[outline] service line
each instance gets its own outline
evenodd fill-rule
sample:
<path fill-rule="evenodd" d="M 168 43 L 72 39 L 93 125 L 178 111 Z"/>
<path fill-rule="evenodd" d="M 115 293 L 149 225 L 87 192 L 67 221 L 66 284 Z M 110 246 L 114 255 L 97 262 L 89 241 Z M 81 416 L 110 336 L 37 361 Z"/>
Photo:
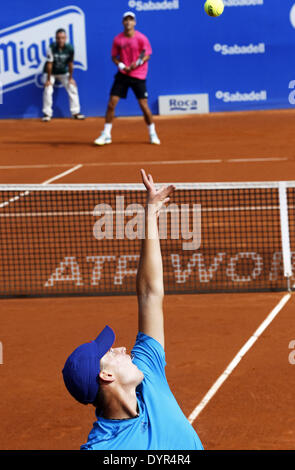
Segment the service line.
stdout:
<path fill-rule="evenodd" d="M 289 161 L 289 158 L 285 157 L 270 157 L 268 158 L 242 158 L 220 159 L 203 159 L 181 160 L 173 160 L 141 161 L 134 161 L 112 162 L 90 162 L 81 164 L 81 166 L 77 165 L 71 170 L 74 171 L 82 166 L 86 167 L 89 166 L 106 167 L 127 166 L 134 165 L 138 166 L 151 165 L 180 165 L 209 164 L 232 163 L 248 163 L 271 162 Z M 76 163 L 56 163 L 52 164 L 11 165 L 0 165 L 0 170 L 5 170 L 49 168 L 66 167 L 64 168 L 72 167 Z"/>

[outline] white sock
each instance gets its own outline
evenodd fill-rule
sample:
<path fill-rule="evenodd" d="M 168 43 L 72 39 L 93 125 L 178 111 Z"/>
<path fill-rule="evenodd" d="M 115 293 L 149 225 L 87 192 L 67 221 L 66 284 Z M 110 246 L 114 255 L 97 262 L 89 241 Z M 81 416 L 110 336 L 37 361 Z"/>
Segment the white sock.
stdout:
<path fill-rule="evenodd" d="M 105 123 L 104 128 L 104 133 L 109 136 L 111 136 L 112 124 L 110 123 Z"/>
<path fill-rule="evenodd" d="M 148 124 L 149 133 L 150 135 L 155 133 L 155 124 L 153 123 L 149 125 Z"/>

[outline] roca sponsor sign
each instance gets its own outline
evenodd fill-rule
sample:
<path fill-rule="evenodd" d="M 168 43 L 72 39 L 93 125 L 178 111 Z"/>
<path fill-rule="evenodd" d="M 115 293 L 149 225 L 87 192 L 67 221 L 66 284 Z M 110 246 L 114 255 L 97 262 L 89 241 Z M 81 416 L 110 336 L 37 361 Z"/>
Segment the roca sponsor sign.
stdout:
<path fill-rule="evenodd" d="M 68 39 L 73 45 L 75 49 L 75 67 L 87 71 L 86 33 L 85 35 L 85 20 L 83 11 L 79 8 L 75 6 L 69 6 L 23 22 L 7 28 L 0 31 L 0 68 L 3 93 L 34 83 L 42 69 L 43 65 L 46 60 L 46 53 L 48 46 L 54 41 L 56 29 L 63 27 L 67 33 Z"/>
<path fill-rule="evenodd" d="M 190 114 L 198 114 L 209 113 L 209 98 L 208 94 L 190 94 L 186 95 L 169 95 L 159 96 L 158 100 L 159 108 L 159 114 L 162 115 Z"/>

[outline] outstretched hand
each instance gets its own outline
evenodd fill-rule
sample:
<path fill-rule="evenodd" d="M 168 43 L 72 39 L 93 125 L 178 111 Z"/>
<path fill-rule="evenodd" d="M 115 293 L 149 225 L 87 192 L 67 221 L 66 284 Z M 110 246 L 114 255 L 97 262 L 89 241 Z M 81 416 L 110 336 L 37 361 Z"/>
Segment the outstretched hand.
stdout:
<path fill-rule="evenodd" d="M 175 189 L 175 185 L 164 186 L 159 189 L 156 189 L 153 179 L 151 174 L 146 175 L 145 171 L 142 169 L 140 169 L 143 183 L 147 190 L 147 202 L 148 206 L 153 205 L 153 211 L 155 211 L 157 215 L 163 206 L 170 201 L 170 196 Z"/>
<path fill-rule="evenodd" d="M 76 81 L 72 78 L 69 79 L 69 84 L 73 85 L 73 86 L 77 87 Z"/>

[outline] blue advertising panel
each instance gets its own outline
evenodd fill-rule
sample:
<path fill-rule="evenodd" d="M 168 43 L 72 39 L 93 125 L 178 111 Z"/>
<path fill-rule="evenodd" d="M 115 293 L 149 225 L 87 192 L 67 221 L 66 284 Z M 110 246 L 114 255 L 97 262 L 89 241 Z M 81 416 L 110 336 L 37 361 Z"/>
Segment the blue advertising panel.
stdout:
<path fill-rule="evenodd" d="M 210 112 L 280 108 L 289 108 L 295 105 L 295 71 L 293 63 L 295 52 L 295 0 L 224 0 L 225 11 L 219 18 L 212 18 L 206 15 L 203 8 L 204 0 L 78 0 L 66 1 L 52 0 L 47 4 L 37 1 L 10 0 L 7 4 L 2 5 L 0 23 L 0 91 L 2 90 L 0 113 L 1 118 L 41 117 L 42 88 L 41 75 L 46 57 L 46 50 L 54 38 L 56 30 L 61 27 L 66 29 L 69 40 L 75 48 L 75 66 L 74 77 L 78 83 L 82 112 L 88 116 L 104 116 L 110 88 L 117 68 L 111 61 L 111 47 L 114 36 L 122 31 L 122 13 L 128 9 L 137 15 L 137 29 L 149 37 L 153 50 L 149 66 L 148 80 L 149 102 L 153 113 L 158 113 L 158 96 L 169 95 L 208 95 Z M 54 95 L 54 116 L 69 116 L 68 98 L 65 90 L 57 86 Z M 134 95 L 130 91 L 127 100 L 121 100 L 117 109 L 117 115 L 138 115 L 140 111 Z"/>

